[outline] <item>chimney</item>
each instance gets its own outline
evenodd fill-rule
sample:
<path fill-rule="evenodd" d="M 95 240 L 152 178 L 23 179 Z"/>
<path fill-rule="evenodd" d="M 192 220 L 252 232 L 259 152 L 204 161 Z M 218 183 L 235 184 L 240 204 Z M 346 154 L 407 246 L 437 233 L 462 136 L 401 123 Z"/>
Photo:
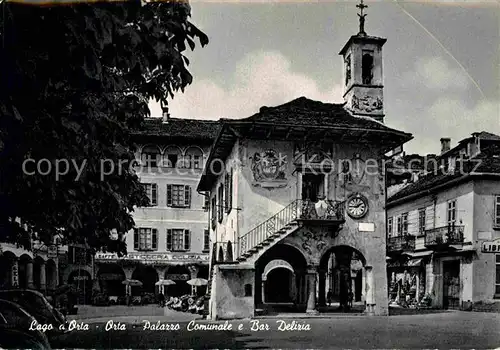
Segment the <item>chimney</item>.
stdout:
<path fill-rule="evenodd" d="M 450 148 L 451 138 L 442 138 L 440 139 L 441 145 L 441 154 L 442 154 L 450 150 Z"/>
<path fill-rule="evenodd" d="M 164 124 L 168 124 L 169 122 L 170 116 L 169 112 L 168 107 L 163 107 L 162 110 L 162 123 Z"/>

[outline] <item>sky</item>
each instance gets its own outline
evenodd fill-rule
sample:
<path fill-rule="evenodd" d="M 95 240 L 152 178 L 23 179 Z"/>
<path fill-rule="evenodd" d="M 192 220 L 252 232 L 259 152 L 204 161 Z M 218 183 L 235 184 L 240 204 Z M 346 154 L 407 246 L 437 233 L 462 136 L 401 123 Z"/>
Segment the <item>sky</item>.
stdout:
<path fill-rule="evenodd" d="M 189 68 L 194 77 L 193 83 L 168 102 L 171 117 L 202 119 L 237 118 L 247 117 L 257 112 L 261 106 L 276 106 L 301 96 L 325 102 L 342 102 L 342 58 L 338 54 L 351 35 L 358 33 L 357 1 L 262 1 L 192 0 L 192 22 L 209 35 L 210 43 L 205 47 L 197 46 L 193 52 L 186 53 L 191 62 Z M 499 0 L 481 1 L 407 1 L 364 1 L 368 5 L 365 29 L 367 34 L 387 38 L 383 51 L 385 122 L 388 126 L 413 134 L 414 139 L 403 146 L 406 153 L 440 153 L 440 137 L 451 137 L 452 146 L 475 131 L 487 131 L 500 134 L 500 4 Z M 161 107 L 155 102 L 150 104 L 152 116 L 161 116 Z"/>

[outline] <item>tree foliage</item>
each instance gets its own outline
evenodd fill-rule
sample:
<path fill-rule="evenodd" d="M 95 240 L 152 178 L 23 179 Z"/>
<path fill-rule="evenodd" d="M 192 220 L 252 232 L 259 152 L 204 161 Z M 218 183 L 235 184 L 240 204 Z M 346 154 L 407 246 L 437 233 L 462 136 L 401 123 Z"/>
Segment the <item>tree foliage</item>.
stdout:
<path fill-rule="evenodd" d="M 189 61 L 184 55 L 187 48 L 194 49 L 196 39 L 203 47 L 209 39 L 189 21 L 190 7 L 188 3 L 176 0 L 142 3 L 136 0 L 57 6 L 34 6 L 5 2 L 1 3 L 0 51 L 0 241 L 16 242 L 28 247 L 32 233 L 48 244 L 55 235 L 62 235 L 67 242 L 86 242 L 96 249 L 109 248 L 109 231 L 114 228 L 123 233 L 135 226 L 131 214 L 135 206 L 148 206 L 148 200 L 130 164 L 134 159 L 134 146 L 131 133 L 149 113 L 147 102 L 152 99 L 166 103 L 176 92 L 192 82 L 192 77 L 187 68 Z M 56 167 L 59 163 L 60 172 L 65 172 L 65 159 L 70 165 L 66 174 L 56 177 Z M 115 244 L 110 250 L 124 252 L 124 244 Z M 17 223 L 14 218 L 21 218 L 23 226 Z M 84 166 L 80 178 L 77 170 Z M 50 163 L 52 171 L 45 175 Z"/>

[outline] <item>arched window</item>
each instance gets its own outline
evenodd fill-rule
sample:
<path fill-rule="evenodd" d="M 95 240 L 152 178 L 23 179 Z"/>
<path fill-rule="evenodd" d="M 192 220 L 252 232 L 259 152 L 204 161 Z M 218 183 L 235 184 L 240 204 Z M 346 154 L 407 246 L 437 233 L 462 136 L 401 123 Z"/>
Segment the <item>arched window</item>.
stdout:
<path fill-rule="evenodd" d="M 224 260 L 224 255 L 222 245 L 220 248 L 219 246 L 218 258 L 218 262 L 223 262 Z"/>
<path fill-rule="evenodd" d="M 184 158 L 184 167 L 189 168 L 198 169 L 202 169 L 203 165 L 203 153 L 201 149 L 197 147 L 190 147 L 185 151 Z"/>
<path fill-rule="evenodd" d="M 372 84 L 373 74 L 373 57 L 372 55 L 368 53 L 364 53 L 362 57 L 362 80 L 363 84 L 368 84 L 366 85 Z"/>
<path fill-rule="evenodd" d="M 173 146 L 168 146 L 165 150 L 163 158 L 163 166 L 170 168 L 174 168 L 179 166 L 182 155 L 181 151 L 179 147 Z"/>
<path fill-rule="evenodd" d="M 154 168 L 158 167 L 159 162 L 160 158 L 160 152 L 158 146 L 148 145 L 143 148 L 141 153 L 141 157 L 142 165 L 148 167 Z"/>
<path fill-rule="evenodd" d="M 233 261 L 233 250 L 231 241 L 228 241 L 227 246 L 227 256 L 226 261 L 231 262 Z"/>

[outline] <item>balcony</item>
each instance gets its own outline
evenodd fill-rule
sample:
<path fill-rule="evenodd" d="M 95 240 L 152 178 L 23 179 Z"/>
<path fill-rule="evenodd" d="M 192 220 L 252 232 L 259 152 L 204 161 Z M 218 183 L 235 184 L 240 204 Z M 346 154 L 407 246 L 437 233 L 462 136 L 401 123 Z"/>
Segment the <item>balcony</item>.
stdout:
<path fill-rule="evenodd" d="M 301 210 L 297 220 L 314 224 L 315 223 L 319 223 L 323 225 L 330 223 L 337 225 L 345 221 L 345 202 L 330 200 L 320 200 L 316 202 L 309 200 L 299 201 Z"/>
<path fill-rule="evenodd" d="M 387 241 L 387 254 L 396 254 L 401 253 L 405 251 L 413 251 L 415 248 L 415 236 L 409 235 L 404 236 L 389 237 Z"/>
<path fill-rule="evenodd" d="M 441 249 L 449 247 L 452 245 L 461 245 L 464 240 L 464 225 L 450 225 L 448 226 L 440 227 L 428 230 L 425 231 L 425 240 L 424 245 L 429 248 L 437 249 Z"/>

